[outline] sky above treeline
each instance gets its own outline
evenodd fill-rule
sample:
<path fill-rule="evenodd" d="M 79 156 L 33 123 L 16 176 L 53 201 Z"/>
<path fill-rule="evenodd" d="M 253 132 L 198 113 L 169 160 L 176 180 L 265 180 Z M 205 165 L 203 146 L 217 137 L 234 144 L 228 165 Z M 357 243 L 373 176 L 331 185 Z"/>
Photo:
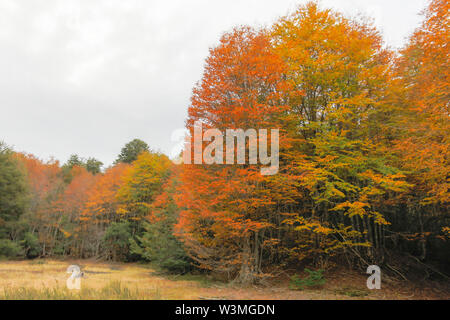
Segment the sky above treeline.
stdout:
<path fill-rule="evenodd" d="M 18 151 L 25 151 L 45 160 L 52 156 L 64 163 L 74 152 L 83 158 L 94 157 L 109 165 L 114 161 L 124 144 L 135 138 L 143 139 L 155 150 L 170 154 L 177 143 L 171 139 L 173 133 L 183 128 L 192 88 L 201 77 L 209 48 L 217 44 L 222 34 L 237 25 L 267 26 L 307 1 L 277 0 L 193 0 L 189 1 L 107 0 L 32 0 L 0 0 L 0 108 L 1 112 L 0 139 Z M 427 6 L 428 0 L 321 0 L 322 7 L 331 7 L 351 16 L 360 14 L 372 17 L 377 27 L 381 30 L 387 45 L 394 48 L 401 47 L 423 18 L 418 14 Z"/>

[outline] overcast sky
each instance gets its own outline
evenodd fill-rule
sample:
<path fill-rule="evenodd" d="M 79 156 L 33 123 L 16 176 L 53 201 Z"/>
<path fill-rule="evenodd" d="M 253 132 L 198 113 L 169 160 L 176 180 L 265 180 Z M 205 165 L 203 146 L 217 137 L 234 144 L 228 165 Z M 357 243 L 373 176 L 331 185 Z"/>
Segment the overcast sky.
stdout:
<path fill-rule="evenodd" d="M 300 0 L 196 0 L 192 1 L 116 0 L 0 0 L 0 139 L 13 146 L 16 151 L 26 151 L 46 160 L 52 155 L 63 162 L 74 152 L 83 157 L 96 157 L 108 165 L 112 163 L 124 144 L 134 138 L 144 139 L 152 148 L 169 154 L 175 143 L 171 141 L 172 131 L 183 127 L 192 88 L 200 78 L 209 47 L 216 45 L 222 33 L 239 24 L 267 25 L 290 12 L 298 5 L 307 2 Z M 376 24 L 382 31 L 389 46 L 400 47 L 421 20 L 419 13 L 427 4 L 427 0 L 321 0 L 322 6 L 335 8 L 351 16 L 360 13 L 372 16 Z"/>

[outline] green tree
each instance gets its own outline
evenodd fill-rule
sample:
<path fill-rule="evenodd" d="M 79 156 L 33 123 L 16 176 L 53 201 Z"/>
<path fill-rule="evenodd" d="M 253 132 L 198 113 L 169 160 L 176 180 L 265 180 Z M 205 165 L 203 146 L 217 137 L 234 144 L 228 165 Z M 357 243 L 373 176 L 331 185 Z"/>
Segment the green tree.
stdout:
<path fill-rule="evenodd" d="M 131 230 L 129 222 L 113 222 L 106 231 L 104 236 L 102 240 L 103 247 L 107 254 L 105 259 L 116 261 L 123 261 L 127 258 L 129 251 L 129 240 L 131 236 Z"/>
<path fill-rule="evenodd" d="M 84 166 L 84 162 L 83 162 L 82 158 L 81 158 L 77 155 L 76 154 L 72 154 L 65 165 L 66 166 L 71 169 L 75 166 Z"/>
<path fill-rule="evenodd" d="M 92 158 L 87 159 L 85 163 L 85 168 L 86 166 L 87 171 L 95 175 L 101 172 L 101 168 L 103 165 L 104 164 L 100 161 L 96 159 L 91 157 Z"/>
<path fill-rule="evenodd" d="M 131 248 L 132 252 L 151 262 L 162 269 L 172 273 L 186 273 L 190 268 L 190 260 L 187 255 L 182 244 L 174 235 L 174 225 L 176 224 L 179 214 L 179 209 L 174 200 L 175 192 L 175 188 L 178 183 L 175 174 L 164 187 L 164 192 L 155 199 L 150 210 L 149 222 L 143 222 L 144 231 L 142 236 L 138 236 L 136 241 L 131 239 Z"/>
<path fill-rule="evenodd" d="M 103 163 L 95 158 L 91 157 L 86 160 L 82 158 L 75 154 L 72 154 L 66 163 L 62 167 L 62 172 L 64 181 L 67 185 L 71 182 L 73 177 L 72 170 L 75 167 L 82 167 L 86 169 L 86 170 L 94 175 L 99 174 L 103 165 Z"/>
<path fill-rule="evenodd" d="M 16 257 L 22 253 L 20 246 L 17 242 L 17 236 L 14 227 L 20 217 L 27 210 L 27 198 L 28 192 L 24 172 L 20 167 L 18 162 L 13 156 L 12 150 L 0 141 L 0 256 L 9 257 Z"/>
<path fill-rule="evenodd" d="M 123 147 L 120 154 L 115 162 L 118 163 L 122 162 L 123 163 L 131 163 L 137 159 L 140 154 L 146 151 L 149 153 L 150 149 L 147 143 L 143 141 L 138 139 L 134 139 Z"/>
<path fill-rule="evenodd" d="M 16 159 L 13 158 L 13 153 L 11 149 L 7 147 L 4 143 L 0 142 L 0 238 L 11 238 L 11 223 L 18 220 L 21 215 L 26 211 L 27 203 L 27 187 L 24 173 L 21 169 Z"/>
<path fill-rule="evenodd" d="M 63 179 L 66 184 L 70 184 L 70 181 L 71 183 L 73 177 L 72 172 L 73 167 L 84 167 L 84 165 L 83 161 L 78 155 L 74 154 L 72 154 L 69 158 L 67 162 L 62 166 L 62 173 Z"/>
<path fill-rule="evenodd" d="M 20 246 L 17 242 L 7 239 L 0 239 L 0 257 L 5 258 L 16 258 L 21 256 L 22 254 L 22 250 Z"/>

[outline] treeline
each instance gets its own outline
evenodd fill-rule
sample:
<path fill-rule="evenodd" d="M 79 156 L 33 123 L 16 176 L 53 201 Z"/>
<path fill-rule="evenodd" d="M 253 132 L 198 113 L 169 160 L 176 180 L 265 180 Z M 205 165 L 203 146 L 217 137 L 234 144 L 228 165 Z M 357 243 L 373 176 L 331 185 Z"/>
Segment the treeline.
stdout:
<path fill-rule="evenodd" d="M 261 176 L 261 165 L 249 164 L 239 165 L 175 165 L 164 155 L 150 151 L 144 142 L 136 140 L 125 146 L 114 165 L 101 173 L 99 160 L 73 157 L 62 167 L 57 161 L 44 162 L 29 155 L 15 154 L 3 145 L 0 156 L 0 255 L 90 257 L 126 261 L 149 260 L 171 271 L 182 272 L 194 267 L 220 273 L 244 283 L 254 282 L 279 270 L 311 264 L 324 269 L 342 263 L 357 269 L 376 264 L 403 278 L 415 273 L 446 277 L 450 260 L 449 171 L 449 3 L 445 0 L 433 0 L 424 13 L 424 21 L 400 52 L 386 48 L 378 31 L 368 22 L 349 18 L 311 2 L 266 29 L 239 27 L 223 35 L 218 46 L 210 50 L 202 79 L 194 89 L 186 125 L 192 136 L 195 122 L 200 121 L 205 129 L 280 129 L 280 166 L 277 175 Z"/>
<path fill-rule="evenodd" d="M 165 155 L 152 152 L 144 141 L 134 139 L 123 148 L 114 165 L 101 172 L 102 163 L 94 158 L 84 160 L 73 154 L 63 166 L 53 160 L 45 162 L 29 154 L 15 153 L 3 144 L 0 150 L 0 256 L 12 258 L 63 257 L 92 258 L 119 261 L 136 261 L 140 259 L 149 259 L 172 272 L 184 272 L 190 268 L 190 264 L 180 244 L 171 231 L 176 219 L 176 205 L 165 196 L 176 176 L 176 169 L 173 164 Z"/>

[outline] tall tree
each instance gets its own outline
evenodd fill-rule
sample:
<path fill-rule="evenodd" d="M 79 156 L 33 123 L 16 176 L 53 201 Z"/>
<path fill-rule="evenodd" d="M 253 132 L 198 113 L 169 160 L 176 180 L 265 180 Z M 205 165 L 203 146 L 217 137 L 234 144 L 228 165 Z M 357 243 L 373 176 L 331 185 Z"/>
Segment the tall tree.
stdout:
<path fill-rule="evenodd" d="M 88 193 L 98 177 L 94 176 L 83 167 L 75 165 L 72 169 L 71 173 L 72 177 L 71 181 L 64 190 L 52 204 L 52 209 L 50 213 L 54 228 L 52 236 L 46 245 L 49 249 L 49 253 L 85 257 L 89 255 L 90 245 L 89 241 L 83 236 L 86 230 L 82 228 L 81 222 L 83 218 L 83 214 L 88 197 Z"/>
<path fill-rule="evenodd" d="M 448 44 L 450 40 L 449 2 L 444 0 L 433 0 L 424 13 L 425 20 L 412 36 L 408 45 L 402 52 L 402 56 L 399 61 L 399 71 L 402 78 L 401 85 L 404 89 L 405 98 L 402 102 L 402 114 L 399 125 L 403 128 L 403 137 L 398 142 L 397 147 L 402 151 L 403 159 L 406 169 L 414 171 L 417 187 L 422 189 L 426 193 L 421 203 L 433 203 L 450 204 L 450 198 L 449 187 L 450 167 L 449 163 L 450 155 L 449 143 L 450 135 L 449 107 L 450 93 L 450 78 L 449 51 Z"/>
<path fill-rule="evenodd" d="M 28 200 L 29 204 L 27 212 L 23 217 L 26 223 L 26 231 L 29 233 L 27 237 L 29 256 L 33 252 L 36 254 L 43 254 L 46 248 L 42 245 L 49 242 L 54 229 L 54 222 L 50 213 L 52 209 L 52 204 L 64 189 L 64 184 L 61 169 L 58 162 L 52 159 L 46 162 L 41 160 L 30 154 L 17 153 L 16 157 L 21 164 L 25 167 L 26 171 L 27 182 L 30 193 Z M 31 240 L 36 237 L 36 241 Z M 34 244 L 33 248 L 30 247 Z"/>
<path fill-rule="evenodd" d="M 123 183 L 117 193 L 117 198 L 120 203 L 117 212 L 121 219 L 132 222 L 132 231 L 133 235 L 140 232 L 143 219 L 149 214 L 151 205 L 157 196 L 162 193 L 162 188 L 169 176 L 172 163 L 166 156 L 158 153 L 143 152 L 138 157 L 124 177 Z"/>
<path fill-rule="evenodd" d="M 183 209 L 180 215 L 177 231 L 191 257 L 200 267 L 225 273 L 243 283 L 255 282 L 262 275 L 262 257 L 267 255 L 280 221 L 280 213 L 275 206 L 280 201 L 284 201 L 288 206 L 297 195 L 293 180 L 283 174 L 265 177 L 260 175 L 261 165 L 255 164 L 249 165 L 249 152 L 246 152 L 246 164 L 222 165 L 218 164 L 206 165 L 183 165 L 181 193 L 179 204 Z M 205 129 L 218 129 L 223 133 L 228 129 L 280 129 L 284 128 L 282 120 L 286 111 L 279 95 L 284 84 L 282 79 L 283 63 L 271 50 L 270 39 L 265 32 L 244 27 L 237 28 L 223 36 L 218 46 L 210 51 L 202 80 L 193 92 L 192 103 L 188 111 L 187 127 L 193 138 L 195 122 L 200 121 Z M 288 138 L 280 138 L 282 149 L 287 142 Z M 249 142 L 246 138 L 245 147 L 249 150 Z M 236 155 L 237 143 L 232 151 Z"/>
<path fill-rule="evenodd" d="M 128 164 L 121 163 L 109 168 L 108 168 L 104 174 L 98 175 L 94 185 L 88 191 L 85 206 L 80 218 L 82 227 L 85 232 L 85 236 L 88 240 L 92 255 L 97 256 L 102 256 L 101 246 L 106 230 L 110 227 L 113 222 L 120 222 L 121 216 L 118 214 L 119 202 L 117 198 L 117 191 L 123 186 L 125 177 L 130 167 Z"/>
<path fill-rule="evenodd" d="M 309 200 L 299 203 L 299 214 L 291 216 L 286 222 L 293 225 L 305 236 L 310 236 L 309 245 L 314 254 L 313 258 L 320 261 L 327 258 L 332 250 L 349 248 L 359 256 L 358 247 L 367 247 L 368 258 L 376 260 L 384 253 L 381 235 L 388 222 L 383 214 L 385 195 L 405 192 L 408 186 L 401 171 L 392 165 L 385 147 L 381 124 L 388 119 L 389 106 L 385 98 L 390 92 L 392 54 L 383 47 L 382 39 L 377 30 L 369 24 L 348 19 L 332 10 L 322 9 L 314 2 L 310 2 L 289 16 L 279 20 L 273 28 L 274 50 L 280 55 L 287 65 L 286 79 L 294 89 L 287 92 L 288 103 L 296 121 L 295 130 L 300 141 L 294 154 L 296 165 L 294 171 L 299 177 L 299 183 Z"/>
<path fill-rule="evenodd" d="M 28 189 L 26 183 L 24 171 L 20 167 L 18 161 L 14 158 L 12 150 L 0 141 L 0 237 L 2 238 L 9 237 L 8 223 L 17 220 L 25 211 L 27 207 L 27 195 Z"/>
<path fill-rule="evenodd" d="M 149 212 L 143 224 L 144 230 L 142 236 L 138 236 L 136 240 L 132 240 L 131 248 L 133 252 L 163 269 L 175 273 L 186 273 L 190 268 L 190 262 L 182 245 L 178 239 L 174 236 L 174 226 L 177 221 L 179 213 L 179 208 L 176 204 L 175 199 L 177 195 L 177 187 L 179 184 L 179 167 L 173 167 L 170 177 L 163 187 L 163 192 L 157 196 L 151 205 Z"/>
<path fill-rule="evenodd" d="M 392 125 L 396 133 L 394 150 L 399 156 L 399 166 L 403 167 L 408 173 L 408 179 L 414 186 L 404 207 L 408 217 L 403 217 L 399 222 L 400 231 L 409 237 L 418 240 L 420 253 L 419 257 L 423 260 L 427 258 L 427 247 L 431 246 L 449 249 L 448 245 L 438 239 L 445 235 L 445 228 L 450 225 L 449 205 L 450 201 L 450 123 L 449 119 L 450 83 L 449 47 L 450 37 L 450 28 L 449 15 L 450 3 L 445 0 L 432 0 L 424 13 L 424 21 L 411 37 L 408 44 L 401 52 L 401 56 L 397 62 L 398 70 L 398 88 L 395 102 L 398 107 L 396 120 Z M 410 222 L 405 225 L 405 220 Z"/>

